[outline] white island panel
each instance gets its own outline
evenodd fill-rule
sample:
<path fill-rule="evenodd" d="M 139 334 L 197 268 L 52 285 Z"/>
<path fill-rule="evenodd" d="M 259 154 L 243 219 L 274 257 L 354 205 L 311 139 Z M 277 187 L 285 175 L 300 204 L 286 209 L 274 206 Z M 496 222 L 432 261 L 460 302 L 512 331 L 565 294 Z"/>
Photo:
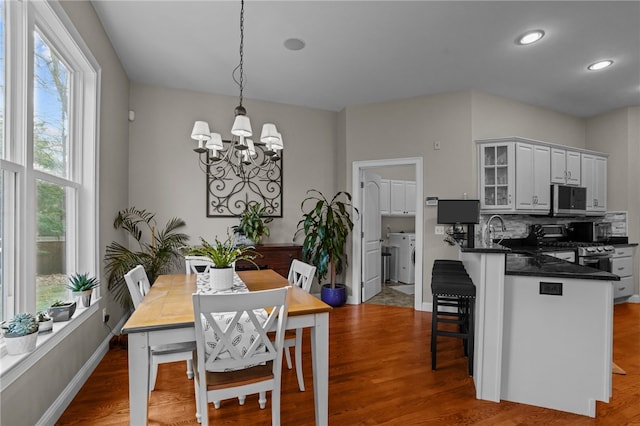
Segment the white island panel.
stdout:
<path fill-rule="evenodd" d="M 612 383 L 611 374 L 612 358 L 613 289 L 610 281 L 570 279 L 505 275 L 502 354 L 501 399 L 565 411 L 595 417 L 596 400 L 607 402 L 611 395 Z M 562 283 L 562 295 L 540 295 L 540 281 L 545 282 Z"/>

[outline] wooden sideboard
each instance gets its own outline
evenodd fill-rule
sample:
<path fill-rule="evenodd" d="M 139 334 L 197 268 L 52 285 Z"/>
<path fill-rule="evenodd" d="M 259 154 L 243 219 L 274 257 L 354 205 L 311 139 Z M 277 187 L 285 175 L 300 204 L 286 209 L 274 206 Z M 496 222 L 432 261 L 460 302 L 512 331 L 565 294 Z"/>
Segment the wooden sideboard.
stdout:
<path fill-rule="evenodd" d="M 288 243 L 282 243 L 280 244 L 260 244 L 255 247 L 255 251 L 261 254 L 254 261 L 260 269 L 272 269 L 287 279 L 290 266 L 293 259 L 297 259 L 302 260 L 302 246 Z M 247 261 L 238 261 L 236 264 L 236 270 L 251 270 L 255 269 L 255 265 Z"/>

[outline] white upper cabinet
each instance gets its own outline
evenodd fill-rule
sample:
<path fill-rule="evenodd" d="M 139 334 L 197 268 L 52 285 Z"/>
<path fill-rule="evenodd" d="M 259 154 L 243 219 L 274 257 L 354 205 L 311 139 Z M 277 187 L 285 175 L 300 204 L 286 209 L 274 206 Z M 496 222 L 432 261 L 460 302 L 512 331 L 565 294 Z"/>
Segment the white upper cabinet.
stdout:
<path fill-rule="evenodd" d="M 581 186 L 581 153 L 577 151 L 563 149 L 561 148 L 551 148 L 551 183 L 577 186 Z"/>
<path fill-rule="evenodd" d="M 516 137 L 477 140 L 478 168 L 478 189 L 482 214 L 548 214 L 551 209 L 550 184 L 581 186 L 587 187 L 587 215 L 601 215 L 606 212 L 607 154 L 584 150 Z"/>
<path fill-rule="evenodd" d="M 386 179 L 381 179 L 380 184 L 380 211 L 382 215 L 390 215 L 390 180 Z"/>
<path fill-rule="evenodd" d="M 607 182 L 607 158 L 596 154 L 586 153 L 581 154 L 582 186 L 586 187 L 586 204 L 587 214 L 594 215 L 601 215 L 606 213 L 607 196 L 606 192 Z"/>
<path fill-rule="evenodd" d="M 389 180 L 389 201 L 390 206 L 388 215 L 397 216 L 414 216 L 416 211 L 416 181 L 394 180 Z"/>
<path fill-rule="evenodd" d="M 479 172 L 481 209 L 488 210 L 512 210 L 514 206 L 514 199 L 513 194 L 515 187 L 514 183 L 515 179 L 514 168 L 514 144 L 510 142 L 502 143 L 484 143 L 478 145 L 478 151 L 480 167 Z"/>
<path fill-rule="evenodd" d="M 533 211 L 538 210 L 548 212 L 550 208 L 550 149 L 548 146 L 531 144 L 519 142 L 516 145 L 516 207 L 517 210 L 528 210 Z"/>

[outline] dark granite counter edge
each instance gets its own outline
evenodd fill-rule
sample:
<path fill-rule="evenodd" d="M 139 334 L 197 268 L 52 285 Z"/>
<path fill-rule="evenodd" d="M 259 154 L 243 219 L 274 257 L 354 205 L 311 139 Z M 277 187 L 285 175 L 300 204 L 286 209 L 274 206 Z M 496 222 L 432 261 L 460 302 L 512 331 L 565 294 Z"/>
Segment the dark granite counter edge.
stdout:
<path fill-rule="evenodd" d="M 638 243 L 628 243 L 626 244 L 612 244 L 612 246 L 617 247 L 623 248 L 626 247 L 634 247 L 638 246 Z"/>
<path fill-rule="evenodd" d="M 530 276 L 554 278 L 574 279 L 585 280 L 617 281 L 619 281 L 621 277 L 608 273 L 576 274 L 568 273 L 550 272 L 538 271 L 534 272 L 528 271 L 523 271 L 505 270 L 505 276 Z"/>

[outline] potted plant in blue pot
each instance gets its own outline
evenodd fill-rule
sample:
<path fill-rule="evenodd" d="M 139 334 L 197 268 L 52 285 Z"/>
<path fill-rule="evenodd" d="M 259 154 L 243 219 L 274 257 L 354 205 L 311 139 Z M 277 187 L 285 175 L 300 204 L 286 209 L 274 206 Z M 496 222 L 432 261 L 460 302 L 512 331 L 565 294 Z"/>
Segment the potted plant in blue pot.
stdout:
<path fill-rule="evenodd" d="M 320 282 L 329 274 L 330 278 L 330 284 L 324 284 L 321 288 L 321 299 L 326 303 L 334 307 L 343 305 L 346 301 L 346 285 L 336 283 L 336 276 L 341 273 L 347 265 L 347 255 L 345 251 L 345 245 L 349 233 L 353 228 L 350 210 L 351 206 L 351 195 L 346 192 L 339 192 L 330 200 L 317 190 L 313 189 L 307 191 L 308 197 L 302 201 L 301 206 L 303 217 L 298 224 L 298 228 L 295 235 L 302 233 L 305 237 L 302 247 L 303 256 L 305 260 L 316 266 L 316 274 Z M 357 213 L 358 209 L 352 208 Z"/>

